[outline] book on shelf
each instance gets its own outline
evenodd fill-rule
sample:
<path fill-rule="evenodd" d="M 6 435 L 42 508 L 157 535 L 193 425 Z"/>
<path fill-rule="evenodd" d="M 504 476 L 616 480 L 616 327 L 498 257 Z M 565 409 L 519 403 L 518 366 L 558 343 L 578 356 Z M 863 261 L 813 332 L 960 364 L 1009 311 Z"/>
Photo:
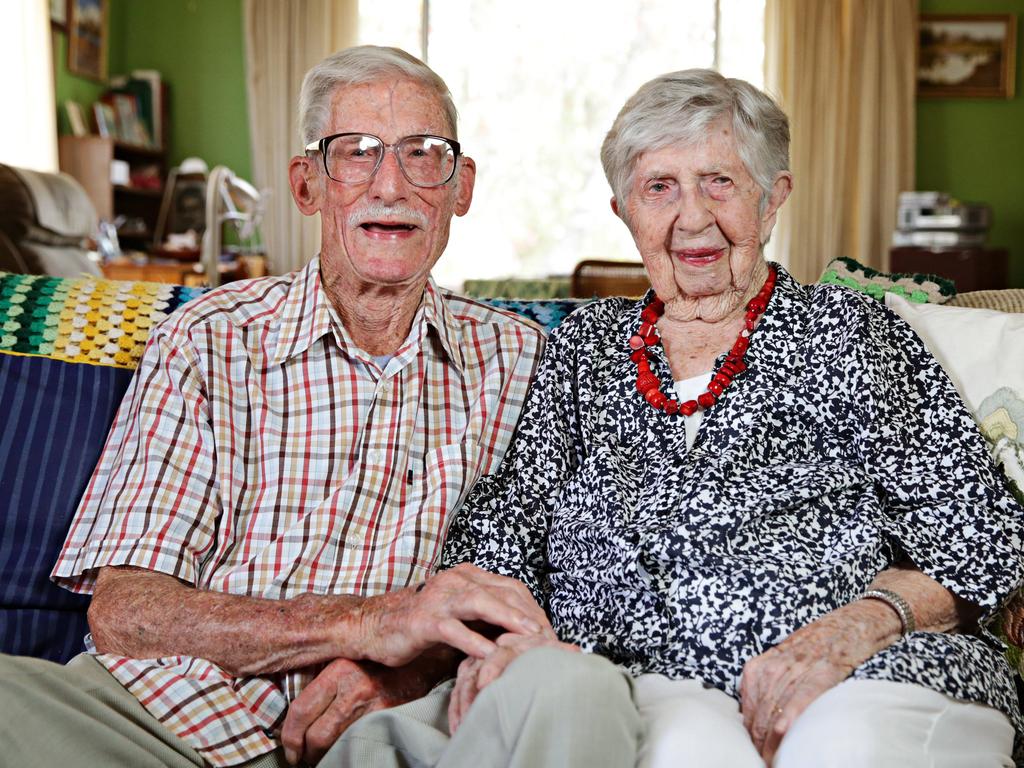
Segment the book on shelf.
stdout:
<path fill-rule="evenodd" d="M 135 137 L 124 139 L 132 142 L 162 149 L 164 145 L 163 126 L 163 117 L 164 105 L 160 74 L 154 70 L 134 70 L 131 76 L 120 76 L 111 80 L 111 92 L 116 95 L 120 94 L 131 97 L 134 101 L 135 122 L 139 125 L 132 125 L 130 135 Z"/>
<path fill-rule="evenodd" d="M 65 112 L 72 135 L 79 137 L 89 135 L 88 127 L 81 104 L 72 100 L 66 100 L 64 103 Z"/>
<path fill-rule="evenodd" d="M 159 71 L 155 70 L 139 70 L 131 71 L 132 82 L 144 83 L 148 86 L 149 96 L 149 126 L 154 145 L 158 148 L 164 148 L 163 124 L 164 118 L 164 92 Z"/>
<path fill-rule="evenodd" d="M 93 105 L 93 115 L 96 126 L 97 134 L 103 137 L 119 140 L 119 136 L 117 127 L 115 114 L 111 105 L 101 102 L 95 102 Z"/>
<path fill-rule="evenodd" d="M 137 101 L 133 94 L 114 91 L 100 98 L 112 106 L 117 127 L 118 139 L 123 142 L 139 146 L 150 146 L 151 142 L 149 134 L 139 115 Z"/>

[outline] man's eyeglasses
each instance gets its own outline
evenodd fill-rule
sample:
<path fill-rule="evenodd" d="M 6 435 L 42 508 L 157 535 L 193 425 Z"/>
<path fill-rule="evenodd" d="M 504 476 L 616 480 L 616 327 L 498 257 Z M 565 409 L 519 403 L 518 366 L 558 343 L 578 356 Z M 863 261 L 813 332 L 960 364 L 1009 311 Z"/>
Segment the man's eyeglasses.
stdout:
<path fill-rule="evenodd" d="M 386 144 L 376 135 L 357 133 L 341 133 L 322 138 L 305 146 L 305 152 L 320 151 L 327 175 L 336 182 L 352 184 L 367 182 L 374 175 L 382 163 L 385 151 L 390 149 L 394 151 L 400 168 L 408 181 L 417 187 L 435 187 L 444 185 L 454 176 L 461 145 L 454 140 L 432 135 L 416 135 L 404 137 L 395 144 Z"/>

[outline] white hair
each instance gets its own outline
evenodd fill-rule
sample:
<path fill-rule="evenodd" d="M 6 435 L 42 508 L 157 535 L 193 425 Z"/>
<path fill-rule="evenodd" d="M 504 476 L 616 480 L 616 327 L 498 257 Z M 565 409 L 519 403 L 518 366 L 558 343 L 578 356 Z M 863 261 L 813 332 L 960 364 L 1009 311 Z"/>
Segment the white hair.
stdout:
<path fill-rule="evenodd" d="M 690 69 L 662 75 L 643 85 L 623 106 L 602 144 L 601 159 L 606 176 L 622 211 L 631 186 L 635 162 L 641 153 L 660 149 L 675 143 L 691 144 L 702 140 L 711 125 L 723 118 L 731 119 L 737 151 L 747 170 L 762 189 L 762 208 L 766 203 L 777 173 L 789 169 L 789 128 L 787 116 L 769 96 L 743 80 L 726 78 L 714 70 Z"/>
<path fill-rule="evenodd" d="M 419 59 L 398 48 L 366 45 L 348 48 L 332 54 L 309 70 L 303 80 L 299 101 L 299 124 L 302 144 L 306 145 L 322 137 L 324 128 L 330 117 L 331 101 L 337 88 L 375 82 L 390 77 L 399 77 L 416 81 L 435 93 L 442 106 L 452 134 L 450 138 L 457 139 L 457 111 L 450 92 L 443 79 Z"/>

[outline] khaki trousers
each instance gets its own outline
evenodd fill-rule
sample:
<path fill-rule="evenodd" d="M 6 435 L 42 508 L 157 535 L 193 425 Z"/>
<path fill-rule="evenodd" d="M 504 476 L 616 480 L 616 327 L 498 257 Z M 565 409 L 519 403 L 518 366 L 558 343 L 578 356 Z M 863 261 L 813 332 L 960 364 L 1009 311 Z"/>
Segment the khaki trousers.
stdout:
<path fill-rule="evenodd" d="M 606 659 L 593 655 L 572 653 L 552 648 L 539 648 L 518 657 L 499 678 L 481 692 L 454 736 L 448 734 L 447 708 L 453 682 L 436 687 L 428 696 L 401 706 L 368 714 L 348 729 L 320 763 L 318 768 L 515 768 L 634 767 L 643 724 L 633 702 L 630 678 Z"/>
<path fill-rule="evenodd" d="M 207 765 L 200 755 L 161 724 L 90 655 L 82 654 L 63 665 L 37 659 L 0 655 L 0 765 L 11 768 L 52 768 L 58 766 L 81 768 L 191 768 Z M 247 762 L 244 768 L 282 768 L 287 765 L 280 749 Z"/>

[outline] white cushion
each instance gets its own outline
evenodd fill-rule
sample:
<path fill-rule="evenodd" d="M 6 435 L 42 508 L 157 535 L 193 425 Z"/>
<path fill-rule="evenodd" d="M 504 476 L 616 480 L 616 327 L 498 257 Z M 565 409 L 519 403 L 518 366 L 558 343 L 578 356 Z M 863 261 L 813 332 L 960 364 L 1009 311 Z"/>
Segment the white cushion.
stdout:
<path fill-rule="evenodd" d="M 896 294 L 886 293 L 884 302 L 913 328 L 945 370 L 970 409 L 991 447 L 993 457 L 1020 489 L 1024 489 L 1024 389 L 1024 314 L 1015 314 L 983 309 L 911 303 Z"/>

